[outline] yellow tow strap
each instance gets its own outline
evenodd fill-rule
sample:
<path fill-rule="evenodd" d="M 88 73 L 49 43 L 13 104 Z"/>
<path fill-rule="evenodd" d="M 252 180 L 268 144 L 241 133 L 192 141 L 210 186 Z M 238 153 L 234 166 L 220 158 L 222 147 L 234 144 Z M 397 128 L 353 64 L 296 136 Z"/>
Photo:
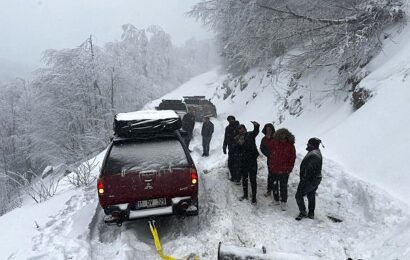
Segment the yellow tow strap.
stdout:
<path fill-rule="evenodd" d="M 149 222 L 149 226 L 153 237 L 155 246 L 158 253 L 161 258 L 161 259 L 166 260 L 178 260 L 178 259 L 171 256 L 164 255 L 160 240 L 157 229 L 155 225 L 155 221 L 151 220 Z M 194 257 L 190 259 L 197 260 L 199 260 L 200 259 L 196 256 L 192 256 Z"/>

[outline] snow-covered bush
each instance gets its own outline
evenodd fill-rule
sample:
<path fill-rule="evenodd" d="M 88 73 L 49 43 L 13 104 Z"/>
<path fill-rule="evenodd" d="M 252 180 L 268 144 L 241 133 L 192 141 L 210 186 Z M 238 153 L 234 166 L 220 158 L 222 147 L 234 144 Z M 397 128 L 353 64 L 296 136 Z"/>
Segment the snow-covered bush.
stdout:
<path fill-rule="evenodd" d="M 354 109 L 356 110 L 363 106 L 373 95 L 371 91 L 368 89 L 360 87 L 356 87 L 352 94 L 351 101 Z"/>
<path fill-rule="evenodd" d="M 97 167 L 98 163 L 97 164 L 95 157 L 92 161 L 87 161 L 75 169 L 73 171 L 71 174 L 67 175 L 67 178 L 70 183 L 76 187 L 80 187 L 87 186 L 94 182 L 96 180 L 96 176 L 92 174 L 94 170 Z"/>
<path fill-rule="evenodd" d="M 4 178 L 13 183 L 14 187 L 18 188 L 15 193 L 9 195 L 14 199 L 20 197 L 20 191 L 26 194 L 32 198 L 36 203 L 40 203 L 54 196 L 56 193 L 59 185 L 60 179 L 57 175 L 53 174 L 49 174 L 49 176 L 43 178 L 42 174 L 38 174 L 33 171 L 28 171 L 23 174 L 8 171 L 7 173 L 0 173 L 0 177 Z"/>
<path fill-rule="evenodd" d="M 29 183 L 27 179 L 25 181 L 25 185 L 23 188 L 27 193 L 36 203 L 40 203 L 52 197 L 56 194 L 59 184 L 60 180 L 61 179 L 54 175 L 50 175 L 46 180 L 40 177 L 41 178 L 36 178 L 33 182 Z"/>

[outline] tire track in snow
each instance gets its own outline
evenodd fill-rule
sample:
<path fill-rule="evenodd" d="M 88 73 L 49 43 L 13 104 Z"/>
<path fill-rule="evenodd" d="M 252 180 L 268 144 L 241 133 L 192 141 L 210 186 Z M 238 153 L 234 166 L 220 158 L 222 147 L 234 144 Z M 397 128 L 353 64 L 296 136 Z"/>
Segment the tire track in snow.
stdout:
<path fill-rule="evenodd" d="M 157 256 L 153 243 L 152 238 L 149 232 L 146 220 L 138 220 L 130 222 L 124 222 L 122 226 L 120 227 L 116 225 L 108 225 L 103 221 L 104 213 L 100 206 L 97 205 L 93 218 L 89 226 L 90 234 L 89 242 L 90 244 L 90 259 L 155 259 Z"/>

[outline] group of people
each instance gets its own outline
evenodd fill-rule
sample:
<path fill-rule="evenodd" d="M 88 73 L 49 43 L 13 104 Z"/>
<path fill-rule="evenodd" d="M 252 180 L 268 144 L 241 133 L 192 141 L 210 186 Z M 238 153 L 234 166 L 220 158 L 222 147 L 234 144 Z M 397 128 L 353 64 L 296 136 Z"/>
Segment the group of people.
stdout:
<path fill-rule="evenodd" d="M 245 125 L 239 123 L 231 114 L 227 119 L 229 123 L 225 130 L 223 149 L 224 154 L 228 153 L 228 166 L 231 176 L 230 180 L 235 183 L 240 185 L 242 179 L 243 195 L 239 201 L 248 200 L 248 182 L 250 182 L 251 190 L 251 203 L 256 204 L 257 185 L 256 181 L 257 171 L 257 159 L 259 155 L 255 139 L 259 133 L 260 127 L 259 123 L 252 121 L 253 127 L 253 131 L 247 131 Z M 294 167 L 296 157 L 295 142 L 295 137 L 288 129 L 282 128 L 275 131 L 273 124 L 266 124 L 262 130 L 263 136 L 260 146 L 260 150 L 267 158 L 268 173 L 267 190 L 265 197 L 273 196 L 275 205 L 280 205 L 282 210 L 287 210 L 288 188 L 288 184 L 289 176 Z M 321 172 L 322 166 L 322 156 L 319 147 L 321 140 L 317 138 L 312 138 L 308 140 L 306 149 L 308 152 L 302 161 L 300 167 L 300 180 L 295 197 L 299 210 L 299 214 L 295 220 L 300 220 L 307 217 L 313 219 L 315 207 L 315 195 L 322 178 Z M 308 199 L 308 213 L 304 201 L 305 195 Z"/>
<path fill-rule="evenodd" d="M 256 143 L 256 138 L 260 131 L 260 124 L 252 120 L 253 127 L 253 131 L 247 131 L 246 126 L 239 123 L 234 116 L 230 115 L 227 119 L 229 123 L 225 130 L 223 145 L 223 153 L 228 155 L 228 166 L 230 174 L 230 180 L 238 185 L 242 184 L 244 194 L 240 197 L 240 201 L 249 200 L 249 194 L 248 185 L 250 181 L 251 193 L 251 204 L 257 204 L 257 185 L 256 178 L 258 169 L 257 160 L 259 154 Z M 267 159 L 268 176 L 267 185 L 267 190 L 264 196 L 267 197 L 273 196 L 274 205 L 279 205 L 284 212 L 287 208 L 288 192 L 288 182 L 290 174 L 293 170 L 296 158 L 295 141 L 294 135 L 286 128 L 275 130 L 273 124 L 269 123 L 262 128 L 263 137 L 260 144 L 260 150 Z M 300 180 L 295 197 L 299 210 L 299 214 L 295 220 L 300 220 L 304 218 L 314 218 L 316 191 L 322 179 L 321 171 L 322 167 L 322 156 L 319 147 L 322 141 L 317 138 L 309 138 L 306 149 L 308 152 L 300 164 Z M 204 117 L 201 131 L 203 151 L 202 156 L 209 156 L 209 151 L 210 143 L 214 130 L 214 126 L 209 117 Z M 182 117 L 182 129 L 186 132 L 184 138 L 185 143 L 189 150 L 190 141 L 191 141 L 195 124 L 195 111 L 190 111 Z M 308 200 L 308 210 L 307 212 L 304 200 L 305 195 Z"/>

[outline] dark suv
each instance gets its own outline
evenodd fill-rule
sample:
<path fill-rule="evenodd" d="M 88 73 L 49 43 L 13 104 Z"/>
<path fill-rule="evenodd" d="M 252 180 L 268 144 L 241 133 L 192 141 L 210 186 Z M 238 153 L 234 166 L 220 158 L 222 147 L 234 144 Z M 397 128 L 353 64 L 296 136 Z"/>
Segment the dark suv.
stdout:
<path fill-rule="evenodd" d="M 159 110 L 172 110 L 174 111 L 182 118 L 188 111 L 186 104 L 180 100 L 164 99 L 163 99 L 159 105 L 154 109 Z"/>
<path fill-rule="evenodd" d="M 108 149 L 103 163 L 97 185 L 99 201 L 106 215 L 104 219 L 106 223 L 115 223 L 119 225 L 126 220 L 162 215 L 175 214 L 198 215 L 198 174 L 194 163 L 186 147 L 178 130 L 180 126 L 180 118 L 172 111 L 142 111 L 131 113 L 125 113 L 117 115 L 114 127 L 116 135 Z"/>
<path fill-rule="evenodd" d="M 195 111 L 196 122 L 197 121 L 202 121 L 204 116 L 212 117 L 216 117 L 217 113 L 215 105 L 209 100 L 205 99 L 205 96 L 184 96 L 184 101 L 188 109 L 188 111 Z"/>

